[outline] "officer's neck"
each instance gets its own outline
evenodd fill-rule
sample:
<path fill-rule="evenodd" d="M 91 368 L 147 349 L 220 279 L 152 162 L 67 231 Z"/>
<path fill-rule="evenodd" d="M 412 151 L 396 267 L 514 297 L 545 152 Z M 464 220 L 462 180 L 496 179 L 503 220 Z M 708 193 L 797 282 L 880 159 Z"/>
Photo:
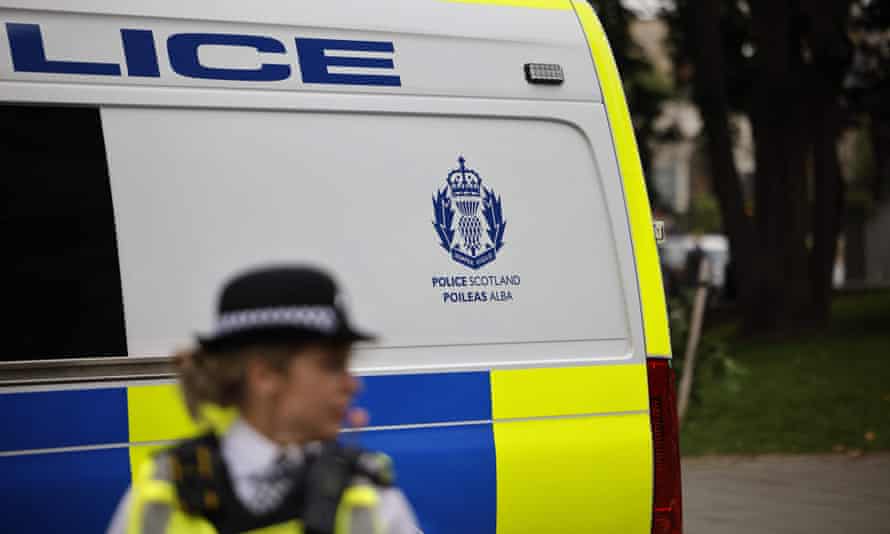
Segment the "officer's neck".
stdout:
<path fill-rule="evenodd" d="M 281 419 L 277 416 L 275 411 L 269 407 L 259 406 L 255 404 L 248 403 L 241 408 L 241 418 L 257 432 L 276 444 L 282 447 L 296 445 L 301 447 L 306 443 L 310 441 L 307 436 L 283 425 Z"/>

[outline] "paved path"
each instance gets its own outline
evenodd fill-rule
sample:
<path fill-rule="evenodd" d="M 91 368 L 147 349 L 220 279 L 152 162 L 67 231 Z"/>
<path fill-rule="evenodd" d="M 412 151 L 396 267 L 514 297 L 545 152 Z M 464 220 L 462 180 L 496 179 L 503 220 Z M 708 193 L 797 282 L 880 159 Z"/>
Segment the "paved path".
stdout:
<path fill-rule="evenodd" d="M 842 455 L 765 456 L 755 457 L 718 457 L 683 459 L 684 501 L 684 534 L 823 534 L 890 534 L 890 453 L 875 453 L 856 458 Z"/>

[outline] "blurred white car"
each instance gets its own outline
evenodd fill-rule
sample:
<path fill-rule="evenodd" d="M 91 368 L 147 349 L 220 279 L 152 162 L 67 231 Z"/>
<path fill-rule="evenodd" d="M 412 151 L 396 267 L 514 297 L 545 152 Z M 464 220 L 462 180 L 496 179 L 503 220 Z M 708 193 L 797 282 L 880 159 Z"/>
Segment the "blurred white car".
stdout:
<path fill-rule="evenodd" d="M 723 287 L 725 280 L 725 268 L 730 259 L 729 243 L 727 237 L 721 234 L 705 234 L 697 236 L 690 234 L 667 236 L 658 246 L 663 266 L 675 272 L 681 272 L 685 269 L 687 255 L 694 249 L 697 240 L 710 264 L 711 270 L 711 286 Z"/>

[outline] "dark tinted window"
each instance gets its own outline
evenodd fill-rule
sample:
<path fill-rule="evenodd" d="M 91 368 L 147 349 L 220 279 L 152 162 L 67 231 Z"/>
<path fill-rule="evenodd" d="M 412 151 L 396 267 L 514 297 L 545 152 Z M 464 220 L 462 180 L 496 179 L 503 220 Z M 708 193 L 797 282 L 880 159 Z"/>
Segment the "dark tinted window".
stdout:
<path fill-rule="evenodd" d="M 2 170 L 0 233 L 2 237 L 3 264 L 0 273 L 2 279 L 3 335 L 0 347 L 0 360 L 13 360 L 126 355 L 126 347 L 120 275 L 111 194 L 99 113 L 97 109 L 18 106 L 0 106 L 0 163 Z"/>

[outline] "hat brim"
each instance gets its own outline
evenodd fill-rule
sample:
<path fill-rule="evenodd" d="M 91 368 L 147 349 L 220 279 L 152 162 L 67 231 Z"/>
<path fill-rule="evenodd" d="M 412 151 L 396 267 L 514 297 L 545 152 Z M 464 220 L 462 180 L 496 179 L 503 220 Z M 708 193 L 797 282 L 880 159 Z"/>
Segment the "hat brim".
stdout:
<path fill-rule="evenodd" d="M 283 326 L 269 326 L 243 331 L 223 333 L 216 333 L 196 336 L 199 346 L 204 349 L 215 352 L 236 350 L 252 345 L 275 344 L 298 344 L 316 342 L 349 343 L 375 340 L 376 336 L 368 333 L 355 330 L 347 326 L 330 333 L 324 333 L 319 331 Z"/>

